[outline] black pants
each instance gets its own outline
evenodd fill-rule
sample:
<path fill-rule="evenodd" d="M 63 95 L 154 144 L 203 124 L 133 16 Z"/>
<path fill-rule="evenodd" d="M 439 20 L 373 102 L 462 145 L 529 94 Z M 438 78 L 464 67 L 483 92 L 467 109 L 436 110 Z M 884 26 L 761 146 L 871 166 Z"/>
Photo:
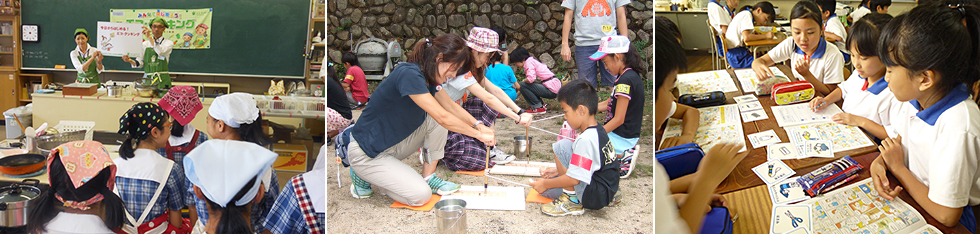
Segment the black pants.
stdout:
<path fill-rule="evenodd" d="M 543 104 L 541 98 L 553 99 L 557 97 L 557 94 L 549 90 L 547 87 L 540 83 L 522 83 L 520 89 L 520 93 L 528 103 L 530 105 L 530 109 L 534 109 L 543 107 Z"/>

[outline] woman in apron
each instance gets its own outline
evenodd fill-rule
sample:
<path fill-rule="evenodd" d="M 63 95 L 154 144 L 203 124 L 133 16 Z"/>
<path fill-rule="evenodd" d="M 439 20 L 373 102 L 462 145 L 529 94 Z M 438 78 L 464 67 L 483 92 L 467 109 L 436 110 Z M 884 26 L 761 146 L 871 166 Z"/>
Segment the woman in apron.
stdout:
<path fill-rule="evenodd" d="M 190 222 L 182 219 L 180 210 L 184 205 L 183 188 L 184 179 L 182 170 L 171 160 L 162 157 L 155 150 L 165 147 L 170 135 L 170 128 L 172 121 L 168 113 L 155 104 L 146 102 L 136 104 L 120 118 L 120 128 L 118 133 L 128 136 L 120 147 L 119 152 L 120 157 L 112 161 L 117 165 L 116 191 L 126 205 L 126 223 L 121 230 L 125 233 L 186 233 L 190 231 Z"/>
<path fill-rule="evenodd" d="M 144 78 L 149 78 L 159 88 L 166 88 L 171 85 L 171 81 L 168 68 L 169 59 L 175 42 L 163 37 L 163 33 L 168 27 L 167 21 L 160 17 L 152 19 L 149 29 L 144 26 L 143 34 L 150 40 L 143 40 L 143 45 L 144 51 L 143 56 L 133 60 L 127 54 L 122 57 L 123 61 L 131 64 L 133 68 L 144 68 Z"/>
<path fill-rule="evenodd" d="M 232 93 L 216 97 L 209 107 L 207 121 L 207 133 L 214 139 L 248 142 L 262 147 L 266 147 L 271 143 L 262 132 L 261 127 L 262 119 L 256 103 L 251 94 L 243 93 Z M 250 221 L 252 230 L 257 233 L 261 233 L 264 229 L 262 222 L 268 215 L 279 192 L 278 176 L 270 165 L 260 179 L 265 186 L 265 193 L 260 202 L 251 208 Z M 196 217 L 195 230 L 199 224 L 202 228 L 209 220 L 208 212 L 205 199 L 195 199 L 194 203 L 187 204 L 191 212 L 191 217 Z M 194 196 L 192 186 L 187 186 L 188 196 Z"/>
<path fill-rule="evenodd" d="M 312 170 L 303 174 L 295 176 L 286 184 L 277 198 L 269 215 L 262 225 L 270 232 L 274 234 L 325 234 L 325 214 L 326 210 L 325 195 L 326 174 L 325 163 L 327 145 L 322 145 Z"/>
<path fill-rule="evenodd" d="M 247 213 L 264 198 L 264 185 L 260 182 L 262 177 L 272 165 L 276 158 L 277 154 L 259 145 L 243 141 L 215 139 L 205 142 L 189 153 L 183 164 L 188 169 L 185 173 L 186 177 L 191 181 L 194 194 L 197 198 L 206 202 L 205 208 L 213 215 L 208 218 L 208 222 L 215 225 L 195 226 L 193 233 L 245 233 L 262 232 L 252 228 L 256 223 L 248 218 Z"/>
<path fill-rule="evenodd" d="M 100 80 L 98 76 L 104 69 L 102 62 L 103 57 L 101 53 L 98 49 L 89 46 L 88 42 L 90 38 L 87 30 L 81 28 L 75 29 L 74 38 L 77 45 L 75 49 L 69 53 L 73 65 L 78 73 L 76 80 L 77 83 L 100 83 Z"/>
<path fill-rule="evenodd" d="M 115 183 L 116 168 L 106 150 L 101 143 L 93 141 L 75 141 L 63 144 L 52 150 L 47 160 L 47 172 L 50 188 L 42 192 L 34 201 L 28 216 L 27 233 L 103 233 L 110 234 L 124 224 L 123 212 L 125 213 L 123 202 L 113 191 Z"/>

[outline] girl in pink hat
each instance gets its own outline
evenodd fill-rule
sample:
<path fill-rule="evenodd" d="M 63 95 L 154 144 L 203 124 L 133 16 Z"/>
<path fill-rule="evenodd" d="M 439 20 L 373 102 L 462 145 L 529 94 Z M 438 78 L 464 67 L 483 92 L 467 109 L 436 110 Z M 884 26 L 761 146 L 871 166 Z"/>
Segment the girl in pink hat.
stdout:
<path fill-rule="evenodd" d="M 448 80 L 443 86 L 448 95 L 467 112 L 483 124 L 489 127 L 494 123 L 499 113 L 526 127 L 530 125 L 533 115 L 524 112 L 504 91 L 484 77 L 490 56 L 496 53 L 500 53 L 497 33 L 491 29 L 479 27 L 474 27 L 467 38 L 466 43 L 471 50 L 473 61 L 470 66 L 459 70 L 456 77 Z M 448 168 L 454 171 L 477 171 L 484 170 L 488 163 L 486 162 L 487 146 L 475 138 L 454 132 L 448 132 L 443 161 Z M 496 147 L 491 147 L 490 152 L 491 165 L 498 163 L 508 163 L 516 158 L 512 155 L 508 155 Z M 433 173 L 436 168 L 437 160 L 430 164 L 423 164 L 423 176 Z M 467 98 L 472 94 L 476 98 Z"/>

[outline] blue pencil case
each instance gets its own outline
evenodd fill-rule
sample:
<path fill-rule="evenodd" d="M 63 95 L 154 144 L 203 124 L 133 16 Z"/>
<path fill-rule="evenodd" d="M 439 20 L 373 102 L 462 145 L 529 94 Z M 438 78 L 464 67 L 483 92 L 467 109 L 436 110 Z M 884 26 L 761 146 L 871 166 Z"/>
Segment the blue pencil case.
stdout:
<path fill-rule="evenodd" d="M 655 152 L 656 159 L 664 168 L 671 180 L 686 175 L 696 172 L 699 164 L 704 155 L 704 153 L 700 146 L 694 143 L 688 143 L 661 150 Z"/>
<path fill-rule="evenodd" d="M 812 197 L 820 194 L 843 184 L 855 178 L 856 176 L 863 167 L 849 156 L 844 157 L 832 162 L 798 178 L 797 181 L 801 186 L 806 194 Z"/>

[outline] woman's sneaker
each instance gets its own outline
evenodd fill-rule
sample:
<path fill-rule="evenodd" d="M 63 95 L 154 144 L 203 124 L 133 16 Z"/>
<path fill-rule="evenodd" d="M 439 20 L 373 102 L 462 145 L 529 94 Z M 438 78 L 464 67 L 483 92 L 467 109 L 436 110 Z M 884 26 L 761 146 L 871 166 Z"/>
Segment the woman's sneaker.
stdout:
<path fill-rule="evenodd" d="M 510 155 L 505 153 L 497 147 L 495 145 L 493 148 L 492 146 L 490 153 L 491 161 L 492 161 L 496 164 L 505 164 L 511 162 L 517 158 L 513 155 Z"/>
<path fill-rule="evenodd" d="M 368 198 L 373 195 L 373 191 L 371 188 L 371 184 L 361 179 L 354 173 L 352 169 L 350 169 L 351 178 L 353 182 L 350 188 L 351 195 L 355 198 L 359 199 Z"/>
<path fill-rule="evenodd" d="M 431 189 L 433 194 L 437 194 L 443 196 L 451 194 L 459 190 L 461 186 L 455 183 L 445 181 L 433 175 L 427 182 Z"/>
<path fill-rule="evenodd" d="M 620 162 L 620 178 L 623 179 L 628 178 L 634 168 L 635 152 L 639 150 L 639 144 L 638 144 L 630 149 L 624 150 L 624 155 Z"/>

